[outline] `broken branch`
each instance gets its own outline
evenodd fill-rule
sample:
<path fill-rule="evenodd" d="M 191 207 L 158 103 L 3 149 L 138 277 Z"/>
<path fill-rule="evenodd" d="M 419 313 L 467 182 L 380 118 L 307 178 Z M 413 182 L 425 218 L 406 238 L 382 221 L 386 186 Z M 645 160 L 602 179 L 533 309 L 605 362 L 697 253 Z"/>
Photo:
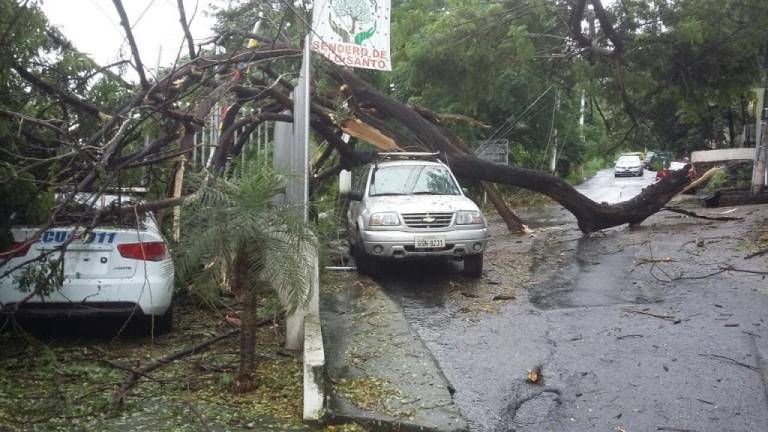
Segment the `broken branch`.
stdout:
<path fill-rule="evenodd" d="M 141 377 L 174 361 L 193 354 L 198 353 L 207 349 L 214 344 L 235 335 L 239 333 L 241 329 L 233 329 L 190 347 L 179 350 L 139 368 L 131 371 L 127 380 L 120 385 L 113 398 L 114 407 L 121 408 L 125 397 L 131 388 L 135 386 Z M 260 327 L 275 321 L 273 315 L 259 320 L 254 325 Z"/>
<path fill-rule="evenodd" d="M 148 88 L 149 84 L 146 78 L 142 62 L 140 57 L 138 48 L 133 35 L 129 21 L 121 0 L 113 0 L 113 2 L 120 18 L 120 23 L 124 29 L 135 61 L 135 68 L 139 76 L 142 87 Z"/>
<path fill-rule="evenodd" d="M 664 210 L 692 217 L 706 220 L 723 221 L 730 221 L 743 220 L 743 218 L 731 217 L 715 217 L 700 215 L 694 212 L 672 207 L 664 207 L 660 210 Z"/>

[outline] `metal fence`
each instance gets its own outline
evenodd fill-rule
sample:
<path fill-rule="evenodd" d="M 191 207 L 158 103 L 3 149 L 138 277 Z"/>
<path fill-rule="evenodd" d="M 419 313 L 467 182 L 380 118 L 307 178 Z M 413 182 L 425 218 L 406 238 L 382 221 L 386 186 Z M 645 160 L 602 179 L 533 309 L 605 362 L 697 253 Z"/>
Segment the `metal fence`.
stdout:
<path fill-rule="evenodd" d="M 200 169 L 204 167 L 209 167 L 216 149 L 219 144 L 221 129 L 221 112 L 216 106 L 211 112 L 203 128 L 194 135 L 194 144 L 189 163 L 193 169 Z M 249 137 L 242 148 L 240 156 L 244 162 L 249 157 L 254 156 L 265 164 L 271 161 L 274 138 L 274 125 L 270 123 L 262 123 L 256 129 L 249 133 Z M 240 137 L 242 132 L 236 132 L 234 136 L 235 143 Z"/>

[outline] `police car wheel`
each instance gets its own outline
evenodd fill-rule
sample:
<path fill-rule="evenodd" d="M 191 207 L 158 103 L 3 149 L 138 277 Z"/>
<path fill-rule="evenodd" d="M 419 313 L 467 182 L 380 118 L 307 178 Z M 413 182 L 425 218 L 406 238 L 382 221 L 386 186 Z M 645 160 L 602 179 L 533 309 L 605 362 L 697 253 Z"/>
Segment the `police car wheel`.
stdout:
<path fill-rule="evenodd" d="M 155 335 L 159 335 L 167 333 L 173 329 L 173 302 L 163 315 L 147 315 L 143 317 L 143 327 L 146 331 Z"/>

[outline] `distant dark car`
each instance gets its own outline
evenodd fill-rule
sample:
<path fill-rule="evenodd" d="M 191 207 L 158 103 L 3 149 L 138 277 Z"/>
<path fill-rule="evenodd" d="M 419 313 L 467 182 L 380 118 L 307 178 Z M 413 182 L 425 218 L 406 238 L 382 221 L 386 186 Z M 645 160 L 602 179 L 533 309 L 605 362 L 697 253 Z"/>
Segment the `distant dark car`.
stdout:
<path fill-rule="evenodd" d="M 668 169 L 673 157 L 670 152 L 660 152 L 653 152 L 650 160 L 646 161 L 646 167 L 650 170 L 655 171 L 659 171 L 663 170 Z"/>
<path fill-rule="evenodd" d="M 656 151 L 648 151 L 645 155 L 644 159 L 644 163 L 646 168 L 650 168 L 651 162 L 653 158 L 657 153 Z"/>

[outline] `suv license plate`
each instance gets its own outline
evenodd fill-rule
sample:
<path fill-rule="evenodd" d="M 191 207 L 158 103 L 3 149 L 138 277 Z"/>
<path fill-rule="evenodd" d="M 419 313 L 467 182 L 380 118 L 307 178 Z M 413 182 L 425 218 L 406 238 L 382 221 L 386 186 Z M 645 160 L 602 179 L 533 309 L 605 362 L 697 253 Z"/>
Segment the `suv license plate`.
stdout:
<path fill-rule="evenodd" d="M 419 249 L 432 248 L 441 248 L 445 247 L 445 237 L 427 236 L 422 237 L 415 237 L 415 248 Z"/>

